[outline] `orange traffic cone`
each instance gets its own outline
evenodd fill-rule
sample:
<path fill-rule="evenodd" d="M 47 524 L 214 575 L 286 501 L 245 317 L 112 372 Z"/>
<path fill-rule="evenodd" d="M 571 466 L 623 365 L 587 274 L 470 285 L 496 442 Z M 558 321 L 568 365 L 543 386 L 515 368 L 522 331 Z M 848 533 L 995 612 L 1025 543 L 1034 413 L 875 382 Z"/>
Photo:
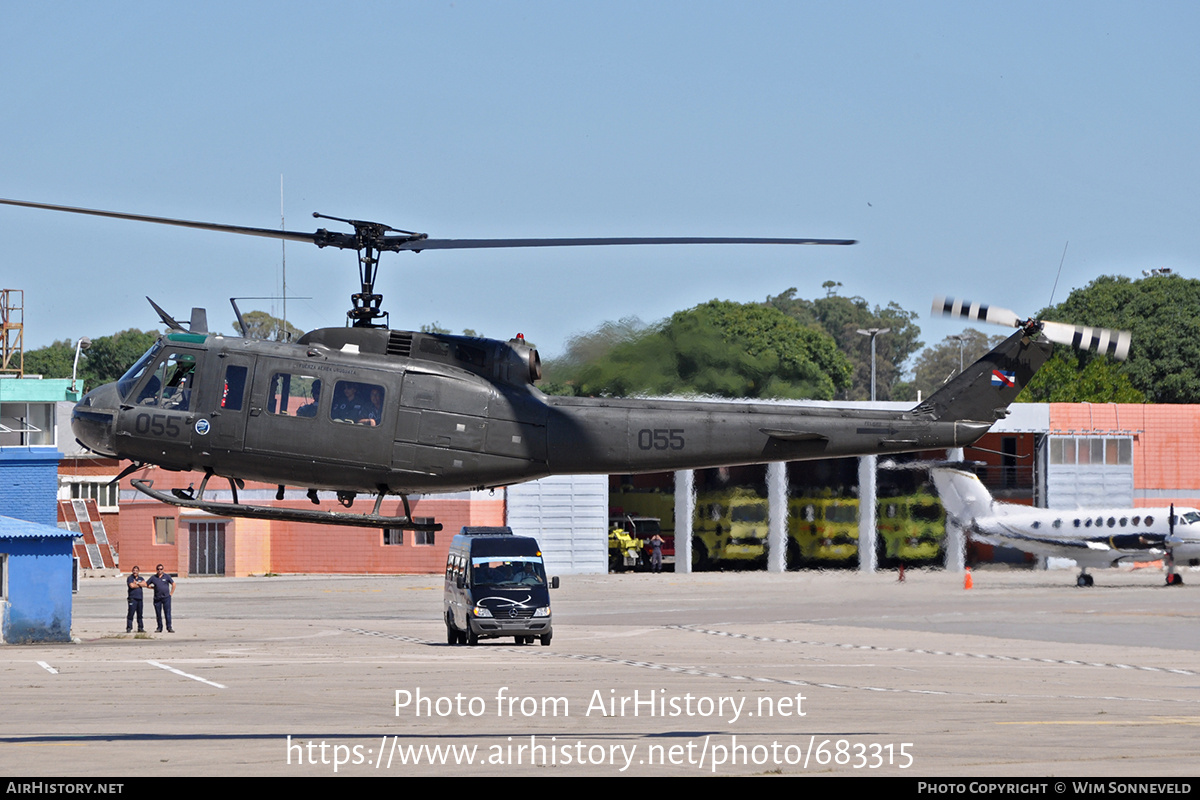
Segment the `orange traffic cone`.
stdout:
<path fill-rule="evenodd" d="M 964 590 L 969 590 L 973 588 L 973 580 L 971 570 L 968 566 L 965 569 L 964 586 Z"/>

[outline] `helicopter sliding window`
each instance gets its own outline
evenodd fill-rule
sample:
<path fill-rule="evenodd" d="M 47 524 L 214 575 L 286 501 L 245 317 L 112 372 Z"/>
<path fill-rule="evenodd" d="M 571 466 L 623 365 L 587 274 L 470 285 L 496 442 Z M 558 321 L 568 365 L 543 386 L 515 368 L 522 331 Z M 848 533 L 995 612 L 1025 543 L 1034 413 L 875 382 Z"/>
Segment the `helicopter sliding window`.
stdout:
<path fill-rule="evenodd" d="M 160 364 L 140 392 L 136 402 L 139 405 L 153 406 L 185 412 L 189 407 L 193 379 L 196 368 L 196 359 L 194 355 L 186 353 L 171 353 Z"/>
<path fill-rule="evenodd" d="M 271 379 L 270 392 L 267 401 L 267 412 L 273 415 L 315 418 L 321 394 L 322 381 L 314 376 L 288 373 L 275 373 Z"/>
<path fill-rule="evenodd" d="M 221 408 L 233 411 L 240 411 L 242 407 L 245 385 L 248 371 L 245 366 L 229 365 L 226 370 L 221 401 Z"/>
<path fill-rule="evenodd" d="M 334 421 L 369 426 L 378 426 L 382 419 L 385 392 L 383 387 L 378 385 L 351 381 L 338 381 L 335 387 L 333 400 L 331 404 L 330 418 Z"/>

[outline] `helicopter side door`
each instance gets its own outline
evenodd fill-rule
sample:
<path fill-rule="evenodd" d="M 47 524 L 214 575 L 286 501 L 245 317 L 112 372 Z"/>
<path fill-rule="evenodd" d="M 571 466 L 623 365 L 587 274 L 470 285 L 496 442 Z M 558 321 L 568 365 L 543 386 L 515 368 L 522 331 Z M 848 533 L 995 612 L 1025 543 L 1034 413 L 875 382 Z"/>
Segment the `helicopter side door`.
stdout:
<path fill-rule="evenodd" d="M 220 353 L 218 380 L 218 391 L 206 393 L 206 404 L 202 410 L 207 410 L 207 427 L 199 421 L 195 433 L 208 436 L 208 444 L 212 449 L 236 452 L 243 450 L 247 418 L 250 406 L 248 393 L 253 383 L 256 361 L 253 355 L 237 352 Z"/>
<path fill-rule="evenodd" d="M 347 476 L 386 469 L 390 460 L 395 416 L 387 407 L 398 395 L 398 376 L 367 370 L 331 374 L 305 362 L 273 358 L 259 360 L 254 373 L 245 434 L 245 452 L 260 453 L 291 462 L 292 479 L 298 482 L 322 482 L 336 475 Z"/>

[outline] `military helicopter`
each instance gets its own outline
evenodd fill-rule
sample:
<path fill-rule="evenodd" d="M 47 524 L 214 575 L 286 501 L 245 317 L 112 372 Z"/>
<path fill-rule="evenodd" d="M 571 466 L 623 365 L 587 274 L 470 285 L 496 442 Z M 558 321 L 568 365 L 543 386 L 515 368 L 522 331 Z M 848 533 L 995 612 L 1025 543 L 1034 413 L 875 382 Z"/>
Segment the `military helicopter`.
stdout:
<path fill-rule="evenodd" d="M 349 225 L 355 232 L 294 232 L 199 222 L 3 199 L 3 204 L 307 242 L 358 251 L 361 285 L 347 314 L 351 327 L 315 329 L 288 343 L 226 336 L 208 331 L 203 310 L 195 308 L 188 327 L 154 305 L 169 330 L 118 381 L 93 389 L 75 406 L 71 424 L 79 443 L 95 453 L 133 462 L 116 480 L 146 465 L 204 473 L 198 490 L 157 491 L 148 480 L 133 479 L 134 488 L 162 502 L 222 515 L 357 526 L 440 530 L 439 523 L 413 521 L 407 495 L 500 487 L 557 474 L 635 473 L 925 450 L 968 446 L 986 433 L 1065 335 L 1050 323 L 1006 317 L 1019 330 L 924 401 L 908 411 L 842 409 L 724 401 L 549 397 L 534 386 L 541 376 L 539 355 L 520 335 L 509 341 L 389 329 L 374 285 L 380 252 L 473 248 L 663 244 L 854 244 L 853 239 L 655 238 L 444 240 L 371 222 L 313 215 Z M 239 504 L 236 491 L 248 480 L 277 484 L 279 500 L 288 485 L 305 488 L 315 504 L 318 490 L 333 491 L 347 509 L 359 494 L 375 495 L 370 514 Z M 216 475 L 229 481 L 233 503 L 204 499 L 208 481 Z M 388 494 L 401 497 L 405 516 L 381 516 L 380 505 Z M 988 307 L 942 300 L 944 310 L 988 315 Z M 1075 337 L 1081 345 L 1119 340 L 1117 332 Z"/>

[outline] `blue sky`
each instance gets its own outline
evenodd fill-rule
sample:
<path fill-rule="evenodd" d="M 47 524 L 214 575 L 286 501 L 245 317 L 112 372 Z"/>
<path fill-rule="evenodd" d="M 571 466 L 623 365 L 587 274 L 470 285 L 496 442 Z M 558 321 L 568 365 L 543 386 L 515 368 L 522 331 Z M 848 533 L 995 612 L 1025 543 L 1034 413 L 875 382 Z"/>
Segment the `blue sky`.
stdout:
<path fill-rule="evenodd" d="M 520 331 L 552 357 L 570 335 L 631 314 L 649 322 L 713 298 L 753 301 L 795 286 L 803 297 L 819 296 L 824 280 L 840 280 L 843 293 L 917 310 L 927 344 L 963 327 L 927 314 L 933 294 L 952 294 L 1032 313 L 1048 303 L 1064 245 L 1070 241 L 1056 300 L 1102 274 L 1139 275 L 1142 269 L 1167 266 L 1194 278 L 1200 251 L 1197 132 L 1200 126 L 1200 6 L 1193 3 L 679 2 L 455 2 L 67 3 L 9 4 L 0 37 L 4 103 L 0 104 L 0 197 L 264 227 L 280 223 L 280 179 L 288 229 L 313 230 L 312 212 L 378 221 L 438 237 L 724 235 L 857 238 L 856 247 L 689 247 L 401 254 L 386 255 L 378 285 L 396 328 L 432 322 L 504 339 Z M 26 347 L 157 323 L 144 294 L 182 318 L 194 304 L 208 307 L 213 326 L 232 329 L 227 297 L 278 293 L 281 244 L 268 240 L 0 207 L 0 284 L 25 290 Z M 288 244 L 289 294 L 289 319 L 304 329 L 341 324 L 357 278 L 353 254 Z"/>

